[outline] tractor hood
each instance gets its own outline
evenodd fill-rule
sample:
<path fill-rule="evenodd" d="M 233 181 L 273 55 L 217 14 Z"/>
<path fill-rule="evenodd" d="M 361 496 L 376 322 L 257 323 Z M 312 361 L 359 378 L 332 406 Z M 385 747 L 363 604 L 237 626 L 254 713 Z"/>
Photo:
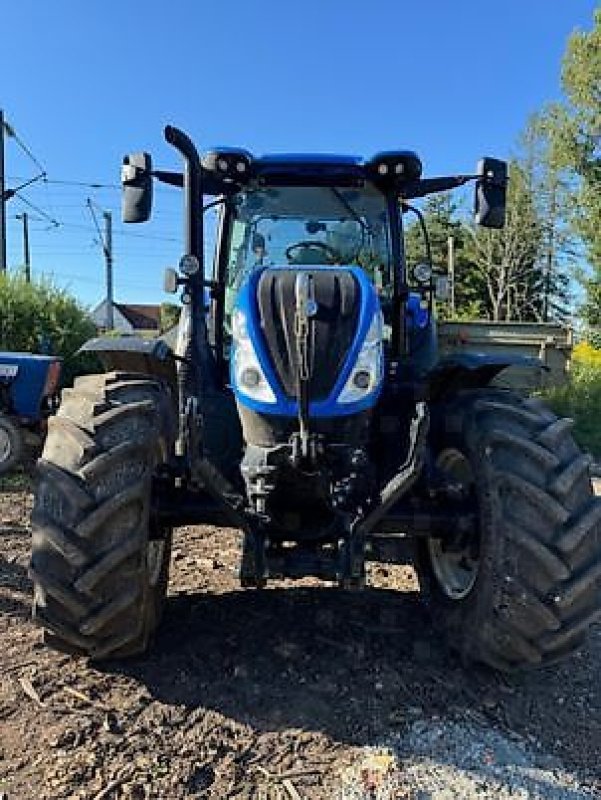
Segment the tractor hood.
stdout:
<path fill-rule="evenodd" d="M 44 400 L 54 395 L 58 390 L 62 359 L 58 357 L 18 352 L 0 352 L 0 388 L 5 387 L 5 396 L 9 398 L 8 412 L 20 417 L 36 420 L 40 417 Z"/>
<path fill-rule="evenodd" d="M 233 348 L 231 362 L 231 381 L 238 402 L 247 408 L 267 414 L 295 417 L 298 413 L 298 397 L 299 376 L 307 382 L 309 417 L 345 416 L 363 411 L 374 405 L 381 389 L 383 370 L 380 305 L 374 289 L 364 272 L 357 267 L 307 266 L 300 267 L 270 267 L 257 270 L 241 288 L 233 318 Z M 300 283 L 308 288 L 306 331 L 299 330 L 298 296 Z M 302 356 L 303 346 L 302 337 L 306 346 L 306 356 Z"/>

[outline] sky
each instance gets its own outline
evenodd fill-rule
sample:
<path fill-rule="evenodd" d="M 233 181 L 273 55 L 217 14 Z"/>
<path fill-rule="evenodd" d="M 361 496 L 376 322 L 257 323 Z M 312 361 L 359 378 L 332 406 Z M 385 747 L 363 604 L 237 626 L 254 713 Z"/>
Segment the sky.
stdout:
<path fill-rule="evenodd" d="M 156 303 L 171 299 L 161 291 L 164 267 L 177 264 L 181 251 L 181 196 L 177 189 L 157 186 L 152 222 L 129 227 L 120 222 L 119 170 L 125 152 L 151 151 L 156 168 L 179 169 L 177 155 L 162 139 L 163 126 L 171 123 L 188 131 L 201 151 L 218 144 L 244 147 L 257 154 L 272 152 L 323 152 L 368 155 L 387 148 L 415 149 L 423 159 L 425 175 L 471 172 L 481 155 L 510 156 L 528 116 L 547 102 L 560 97 L 560 68 L 567 37 L 576 28 L 591 29 L 596 0 L 505 0 L 497 4 L 463 0 L 311 0 L 220 0 L 95 0 L 2 0 L 2 40 L 0 48 L 0 107 L 30 155 L 12 138 L 6 139 L 5 168 L 9 189 L 38 174 L 40 165 L 48 176 L 20 192 L 32 206 L 17 197 L 7 203 L 9 268 L 23 264 L 21 213 L 29 213 L 32 274 L 49 276 L 93 307 L 104 295 L 104 260 L 88 198 L 102 226 L 102 210 L 113 214 L 115 299 L 123 302 Z"/>

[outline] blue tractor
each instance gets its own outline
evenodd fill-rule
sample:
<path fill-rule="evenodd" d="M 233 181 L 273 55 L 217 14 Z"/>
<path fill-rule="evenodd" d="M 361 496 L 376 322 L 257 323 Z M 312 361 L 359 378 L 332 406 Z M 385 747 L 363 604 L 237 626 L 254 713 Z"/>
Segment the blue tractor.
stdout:
<path fill-rule="evenodd" d="M 150 217 L 153 180 L 184 188 L 185 250 L 178 269 L 166 272 L 165 289 L 182 294 L 178 345 L 132 339 L 96 339 L 83 348 L 100 356 L 107 372 L 77 379 L 73 388 L 65 390 L 41 456 L 33 522 L 34 615 L 54 647 L 98 659 L 144 652 L 158 623 L 167 585 L 172 531 L 178 526 L 203 523 L 236 526 L 245 536 L 239 576 L 244 587 L 262 587 L 272 579 L 315 576 L 349 591 L 364 586 L 366 560 L 414 563 L 434 621 L 462 656 L 506 670 L 546 664 L 576 649 L 601 610 L 601 506 L 592 493 L 587 461 L 571 438 L 569 421 L 557 418 L 540 402 L 490 384 L 516 357 L 461 355 L 442 358 L 437 351 L 432 264 L 406 269 L 402 221 L 413 199 L 475 181 L 475 218 L 480 225 L 498 229 L 505 223 L 506 163 L 485 157 L 472 175 L 423 177 L 421 160 L 411 151 L 384 152 L 367 159 L 324 155 L 279 155 L 256 157 L 241 149 L 221 148 L 200 156 L 188 136 L 169 126 L 165 138 L 183 156 L 183 173 L 154 170 L 148 153 L 127 155 L 122 169 L 124 222 L 143 222 Z M 204 261 L 203 212 L 218 208 L 220 216 L 212 273 Z"/>
<path fill-rule="evenodd" d="M 56 409 L 61 368 L 61 360 L 51 356 L 14 352 L 0 352 L 0 475 L 4 474 L 16 467 L 22 461 L 26 448 L 41 449 L 46 429 L 47 418 Z"/>

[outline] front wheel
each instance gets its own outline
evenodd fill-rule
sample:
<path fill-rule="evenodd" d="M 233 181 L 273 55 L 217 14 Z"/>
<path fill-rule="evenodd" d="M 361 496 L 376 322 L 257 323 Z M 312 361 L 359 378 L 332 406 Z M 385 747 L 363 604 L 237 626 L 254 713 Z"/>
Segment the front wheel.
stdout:
<path fill-rule="evenodd" d="M 439 416 L 439 424 L 433 430 L 437 466 L 441 478 L 475 508 L 476 525 L 474 531 L 423 541 L 418 546 L 418 571 L 432 607 L 435 624 L 443 630 L 450 645 L 467 660 L 477 660 L 504 671 L 543 665 L 569 654 L 581 645 L 590 626 L 601 617 L 601 499 L 593 497 L 589 473 L 589 459 L 579 451 L 570 434 L 570 420 L 559 419 L 537 399 L 525 399 L 504 390 L 485 389 L 464 392 L 450 400 Z"/>
<path fill-rule="evenodd" d="M 47 440 L 38 467 L 39 478 L 32 517 L 33 539 L 31 574 L 34 585 L 34 618 L 44 629 L 45 641 L 59 649 L 100 659 L 144 652 L 159 621 L 167 585 L 172 531 L 160 527 L 151 517 L 151 489 L 153 472 L 170 457 L 175 434 L 173 407 L 167 390 L 161 383 L 141 375 L 114 373 L 78 378 L 73 389 L 65 390 L 58 414 L 50 420 Z"/>

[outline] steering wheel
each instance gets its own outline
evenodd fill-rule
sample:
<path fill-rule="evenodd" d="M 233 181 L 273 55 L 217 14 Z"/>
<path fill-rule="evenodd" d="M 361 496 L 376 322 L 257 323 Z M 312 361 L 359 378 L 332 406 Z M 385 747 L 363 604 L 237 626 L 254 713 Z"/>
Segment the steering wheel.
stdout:
<path fill-rule="evenodd" d="M 293 252 L 298 249 L 303 248 L 313 248 L 322 250 L 331 261 L 333 263 L 341 261 L 341 256 L 334 248 L 327 244 L 319 241 L 302 241 L 289 246 L 285 251 L 285 256 L 290 261 L 294 260 Z"/>

